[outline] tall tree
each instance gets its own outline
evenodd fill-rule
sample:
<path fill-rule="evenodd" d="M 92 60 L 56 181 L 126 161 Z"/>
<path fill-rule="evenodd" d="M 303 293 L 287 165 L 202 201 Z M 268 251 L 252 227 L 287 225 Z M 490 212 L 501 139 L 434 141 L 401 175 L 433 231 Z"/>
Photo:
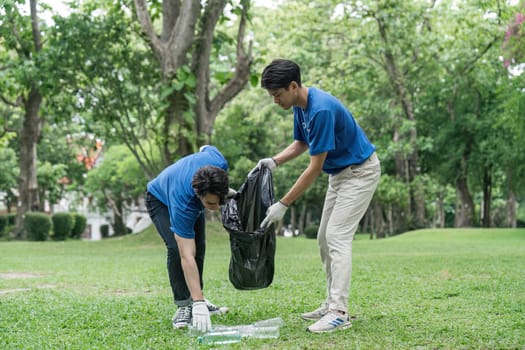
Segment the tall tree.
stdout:
<path fill-rule="evenodd" d="M 21 126 L 18 131 L 19 139 L 19 159 L 20 169 L 18 185 L 17 227 L 19 227 L 26 212 L 32 210 L 41 210 L 40 205 L 37 177 L 37 145 L 39 140 L 44 119 L 39 115 L 43 99 L 41 88 L 43 73 L 41 67 L 41 55 L 43 48 L 42 32 L 37 9 L 37 0 L 29 0 L 30 14 L 29 18 L 21 14 L 20 8 L 26 1 L 7 0 L 0 3 L 0 10 L 4 15 L 0 25 L 0 29 L 3 39 L 3 44 L 7 51 L 0 68 L 4 76 L 1 83 L 2 87 L 0 95 L 3 102 L 13 107 L 22 109 L 23 118 Z"/>
<path fill-rule="evenodd" d="M 454 128 L 443 128 L 443 144 L 437 146 L 435 150 L 442 153 L 446 147 L 446 153 L 450 154 L 447 160 L 450 164 L 454 176 L 457 198 L 455 221 L 455 226 L 460 227 L 472 226 L 475 222 L 475 206 L 469 179 L 471 161 L 474 157 L 478 146 L 475 134 L 483 122 L 483 118 L 490 114 L 489 110 L 480 108 L 483 103 L 478 87 L 487 82 L 479 82 L 478 73 L 485 60 L 492 61 L 497 59 L 492 49 L 500 40 L 500 29 L 502 10 L 500 2 L 495 1 L 480 4 L 466 2 L 455 5 L 457 9 L 449 13 L 447 4 L 440 4 L 440 10 L 438 14 L 446 14 L 447 22 L 440 15 L 435 19 L 433 29 L 443 34 L 443 38 L 439 42 L 436 57 L 440 67 L 435 79 L 441 79 L 440 85 L 442 90 L 439 94 L 448 119 L 446 123 Z M 490 179 L 485 173 L 485 183 Z M 464 16 L 464 13 L 471 13 L 471 16 Z M 484 98 L 491 98 L 487 93 Z M 449 150 L 452 143 L 455 147 Z"/>
<path fill-rule="evenodd" d="M 147 177 L 151 178 L 177 158 L 195 150 L 197 144 L 209 143 L 215 118 L 224 105 L 239 93 L 251 76 L 251 44 L 244 43 L 250 1 L 193 1 L 165 0 L 161 2 L 129 1 L 106 2 L 98 0 L 81 2 L 72 2 L 75 11 L 66 18 L 55 18 L 56 24 L 52 40 L 57 49 L 53 53 L 58 64 L 56 84 L 62 92 L 66 91 L 78 101 L 70 104 L 84 120 L 86 127 L 103 137 L 106 141 L 126 144 L 138 161 Z M 238 24 L 234 39 L 223 30 L 226 24 Z M 68 116 L 72 111 L 66 109 L 60 112 Z M 161 28 L 158 34 L 155 28 Z"/>
<path fill-rule="evenodd" d="M 241 0 L 239 6 L 233 9 L 231 13 L 239 16 L 236 44 L 236 62 L 232 73 L 222 86 L 211 86 L 210 65 L 213 45 L 217 38 L 214 34 L 219 21 L 225 16 L 225 8 L 229 1 L 223 0 L 212 0 L 205 2 L 189 0 L 162 0 L 162 9 L 161 32 L 157 35 L 146 0 L 134 0 L 136 12 L 146 39 L 157 59 L 165 81 L 180 81 L 186 64 L 190 73 L 195 79 L 195 85 L 186 84 L 180 89 L 175 88 L 166 98 L 168 105 L 165 113 L 162 133 L 165 138 L 166 146 L 164 150 L 165 158 L 172 160 L 174 154 L 185 155 L 194 150 L 195 143 L 204 143 L 209 142 L 214 121 L 219 112 L 225 104 L 238 94 L 249 80 L 252 60 L 251 53 L 251 43 L 246 50 L 244 40 L 250 0 Z M 177 146 L 175 150 L 168 148 L 168 140 L 172 130 L 177 130 L 176 134 Z M 189 121 L 185 115 L 189 110 L 193 116 Z M 215 95 L 211 95 L 215 88 Z"/>

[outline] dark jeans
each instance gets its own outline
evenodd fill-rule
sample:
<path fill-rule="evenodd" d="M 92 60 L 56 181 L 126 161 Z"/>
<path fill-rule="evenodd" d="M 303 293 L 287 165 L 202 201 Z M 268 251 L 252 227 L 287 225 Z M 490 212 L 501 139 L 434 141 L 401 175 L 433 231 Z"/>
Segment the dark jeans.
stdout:
<path fill-rule="evenodd" d="M 191 304 L 191 296 L 185 280 L 181 264 L 181 259 L 176 241 L 174 235 L 170 228 L 170 220 L 168 208 L 148 191 L 146 194 L 146 206 L 150 217 L 162 239 L 163 239 L 167 249 L 167 268 L 175 304 L 179 306 L 186 306 Z M 205 252 L 205 217 L 203 211 L 197 218 L 194 226 L 196 251 L 196 261 L 200 277 L 201 290 L 203 287 L 203 271 Z"/>

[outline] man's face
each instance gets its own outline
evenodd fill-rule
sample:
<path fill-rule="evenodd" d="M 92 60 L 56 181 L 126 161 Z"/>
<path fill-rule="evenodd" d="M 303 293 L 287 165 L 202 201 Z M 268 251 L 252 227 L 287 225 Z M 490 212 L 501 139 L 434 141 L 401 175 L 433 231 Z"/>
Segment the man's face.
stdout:
<path fill-rule="evenodd" d="M 268 89 L 268 94 L 273 97 L 274 103 L 278 105 L 285 110 L 291 108 L 296 102 L 297 97 L 296 90 L 296 86 L 295 82 L 292 82 L 287 89 L 283 88 L 273 89 Z"/>
<path fill-rule="evenodd" d="M 220 209 L 220 200 L 219 196 L 215 194 L 207 193 L 207 194 L 201 197 L 200 198 L 201 201 L 204 207 L 207 209 L 215 211 Z"/>

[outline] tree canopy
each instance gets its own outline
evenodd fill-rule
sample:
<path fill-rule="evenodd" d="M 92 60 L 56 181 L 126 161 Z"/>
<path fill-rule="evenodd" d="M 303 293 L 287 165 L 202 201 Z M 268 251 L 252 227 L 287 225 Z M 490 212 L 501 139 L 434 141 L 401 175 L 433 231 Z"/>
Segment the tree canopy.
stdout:
<path fill-rule="evenodd" d="M 231 184 L 238 187 L 258 159 L 274 155 L 292 140 L 292 112 L 278 109 L 257 82 L 261 69 L 273 59 L 280 57 L 294 60 L 301 65 L 304 85 L 325 89 L 345 103 L 376 146 L 382 163 L 382 180 L 361 228 L 384 236 L 420 227 L 439 226 L 517 226 L 521 221 L 519 207 L 525 198 L 523 138 L 525 134 L 524 57 L 525 5 L 496 0 L 462 1 L 359 1 L 347 0 L 279 1 L 278 6 L 266 7 L 257 1 L 241 0 L 184 1 L 106 0 L 69 1 L 69 13 L 58 14 L 41 1 L 5 0 L 0 5 L 0 118 L 3 128 L 0 134 L 0 152 L 5 170 L 0 184 L 7 203 L 22 203 L 17 209 L 20 217 L 28 210 L 42 210 L 45 202 L 52 203 L 68 191 L 89 191 L 101 206 L 111 203 L 117 213 L 120 205 L 141 197 L 144 184 L 166 166 L 205 143 L 215 143 L 229 160 Z M 323 176 L 292 207 L 284 222 L 302 228 L 317 223 L 326 183 Z M 91 147 L 78 138 L 73 148 L 71 135 L 90 135 L 103 141 L 103 153 L 124 167 L 89 169 L 76 160 L 81 147 Z M 306 155 L 280 168 L 274 173 L 277 196 L 283 195 L 306 166 Z"/>

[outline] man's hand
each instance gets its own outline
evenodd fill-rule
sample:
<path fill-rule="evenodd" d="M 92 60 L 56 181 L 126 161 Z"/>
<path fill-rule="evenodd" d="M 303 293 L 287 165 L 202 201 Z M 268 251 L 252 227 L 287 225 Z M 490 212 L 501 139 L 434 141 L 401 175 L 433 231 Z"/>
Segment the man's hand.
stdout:
<path fill-rule="evenodd" d="M 272 158 L 266 158 L 259 160 L 259 161 L 254 169 L 256 168 L 260 168 L 263 164 L 264 165 L 270 169 L 270 171 L 273 171 L 278 165 L 274 159 Z"/>
<path fill-rule="evenodd" d="M 201 332 L 205 333 L 211 329 L 211 323 L 210 314 L 207 306 L 205 301 L 194 301 L 192 308 L 192 326 Z"/>
<path fill-rule="evenodd" d="M 226 194 L 226 199 L 230 199 L 235 197 L 237 195 L 237 191 L 231 188 L 230 187 L 227 196 Z"/>
<path fill-rule="evenodd" d="M 266 216 L 264 220 L 262 222 L 260 226 L 261 228 L 265 228 L 272 223 L 281 220 L 284 216 L 288 207 L 280 201 L 278 201 L 268 208 L 266 212 Z"/>

